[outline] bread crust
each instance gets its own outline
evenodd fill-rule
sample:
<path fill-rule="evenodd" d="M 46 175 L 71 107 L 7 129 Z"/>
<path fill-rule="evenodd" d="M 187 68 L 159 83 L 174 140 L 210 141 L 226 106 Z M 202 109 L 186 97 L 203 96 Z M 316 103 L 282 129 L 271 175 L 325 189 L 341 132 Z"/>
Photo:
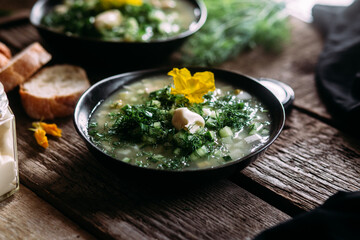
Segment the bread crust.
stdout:
<path fill-rule="evenodd" d="M 81 68 L 76 66 L 64 64 L 65 65 L 56 65 L 44 68 L 37 73 L 26 82 L 20 85 L 19 92 L 21 99 L 22 104 L 24 109 L 28 116 L 34 119 L 46 120 L 51 119 L 68 116 L 73 114 L 76 104 L 78 100 L 85 90 L 90 87 L 90 83 L 88 79 L 85 71 Z M 74 81 L 74 85 L 78 86 L 78 90 L 70 93 L 66 92 L 62 89 L 57 89 L 59 90 L 57 95 L 54 95 L 45 97 L 39 96 L 32 91 L 32 89 L 27 89 L 25 85 L 29 83 L 39 77 L 43 77 L 55 68 L 62 69 L 64 73 L 73 72 L 78 77 L 72 81 Z M 51 78 L 52 83 L 53 84 L 49 83 L 49 88 L 54 87 L 56 81 L 61 81 L 53 78 Z"/>
<path fill-rule="evenodd" d="M 9 61 L 9 60 L 12 56 L 10 49 L 4 44 L 5 43 L 0 42 L 0 69 L 4 67 Z"/>
<path fill-rule="evenodd" d="M 23 107 L 28 116 L 34 119 L 46 120 L 69 116 L 74 113 L 75 106 L 82 93 L 78 92 L 71 95 L 63 96 L 55 96 L 52 98 L 43 98 L 35 96 L 21 89 L 19 91 Z"/>
<path fill-rule="evenodd" d="M 43 66 L 51 60 L 52 56 L 37 42 L 35 42 L 14 56 L 4 67 L 0 69 L 0 80 L 4 86 L 5 92 L 9 92 L 10 91 L 20 84 L 24 82 Z"/>
<path fill-rule="evenodd" d="M 12 56 L 10 49 L 4 44 L 5 43 L 0 42 L 0 53 L 4 55 L 7 59 L 10 59 Z"/>
<path fill-rule="evenodd" d="M 5 65 L 6 67 L 6 65 L 9 61 L 9 60 L 4 54 L 0 53 L 0 69 L 4 67 Z"/>

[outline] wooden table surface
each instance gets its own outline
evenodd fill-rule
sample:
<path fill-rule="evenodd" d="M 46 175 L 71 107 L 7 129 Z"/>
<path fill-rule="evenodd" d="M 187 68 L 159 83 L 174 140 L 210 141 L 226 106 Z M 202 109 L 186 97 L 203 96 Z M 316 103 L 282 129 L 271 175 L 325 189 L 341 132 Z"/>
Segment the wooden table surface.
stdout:
<path fill-rule="evenodd" d="M 51 139 L 50 147 L 44 150 L 35 143 L 32 133 L 28 130 L 33 120 L 27 117 L 21 106 L 17 89 L 7 94 L 16 117 L 21 188 L 14 196 L 0 203 L 0 239 L 250 239 L 262 231 L 289 219 L 302 212 L 308 211 L 320 205 L 330 196 L 340 190 L 353 191 L 360 189 L 360 139 L 345 133 L 336 128 L 317 93 L 314 80 L 314 69 L 323 43 L 317 31 L 310 25 L 293 18 L 290 19 L 292 37 L 282 53 L 275 55 L 263 52 L 260 48 L 244 53 L 218 67 L 257 77 L 264 77 L 276 79 L 288 84 L 294 89 L 296 97 L 293 109 L 287 117 L 284 129 L 279 137 L 266 153 L 242 171 L 228 178 L 197 189 L 168 194 L 145 192 L 129 186 L 100 164 L 89 152 L 81 138 L 76 134 L 71 117 L 54 120 L 63 131 L 63 137 L 59 139 Z M 26 18 L 7 19 L 0 18 L 0 40 L 10 46 L 14 54 L 33 42 L 41 40 L 35 29 L 31 26 Z M 32 6 L 26 1 L 29 5 L 13 6 L 17 10 Z M 98 81 L 97 76 L 88 75 L 92 82 Z"/>

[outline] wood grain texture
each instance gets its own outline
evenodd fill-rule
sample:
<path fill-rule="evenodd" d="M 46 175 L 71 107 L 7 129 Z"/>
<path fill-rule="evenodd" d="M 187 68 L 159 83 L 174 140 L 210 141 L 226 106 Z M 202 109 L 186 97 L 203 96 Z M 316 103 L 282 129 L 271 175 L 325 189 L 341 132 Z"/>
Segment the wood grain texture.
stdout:
<path fill-rule="evenodd" d="M 70 118 L 55 121 L 65 131 L 61 139 L 49 138 L 50 148 L 45 151 L 37 145 L 28 129 L 31 125 L 31 120 L 24 113 L 16 91 L 10 94 L 10 103 L 16 114 L 19 150 L 21 181 L 33 191 L 99 238 L 120 239 L 233 239 L 242 239 L 253 236 L 259 231 L 285 220 L 288 216 L 275 209 L 243 189 L 226 180 L 215 183 L 205 188 L 173 195 L 157 195 L 145 193 L 133 188 L 113 175 L 93 158 L 75 131 Z M 310 26 L 295 19 L 291 19 L 292 31 L 292 40 L 280 55 L 267 54 L 260 49 L 245 53 L 219 67 L 257 77 L 266 77 L 281 80 L 294 88 L 296 96 L 295 104 L 296 108 L 287 119 L 286 127 L 278 140 L 270 147 L 265 155 L 242 172 L 251 179 L 303 209 L 308 210 L 320 204 L 329 196 L 339 190 L 359 190 L 359 141 L 345 136 L 341 132 L 306 114 L 300 113 L 297 109 L 313 113 L 314 116 L 330 118 L 317 94 L 314 81 L 314 70 L 322 45 L 320 37 Z M 13 47 L 19 49 L 27 45 L 26 41 L 37 38 L 34 31 L 30 30 L 29 38 L 16 38 L 23 30 L 15 29 L 1 29 L 0 38 L 12 43 Z"/>
<path fill-rule="evenodd" d="M 37 0 L 0 0 L 0 5 L 3 10 L 6 10 L 14 12 L 24 10 L 24 9 L 29 10 Z"/>
<path fill-rule="evenodd" d="M 2 26 L 0 29 L 0 41 L 4 42 L 6 44 L 13 50 L 13 54 L 20 51 L 21 50 L 33 43 L 37 41 L 40 41 L 40 37 L 38 33 L 34 27 L 32 26 L 26 21 L 25 23 L 19 24 L 14 24 L 16 25 L 11 24 L 8 26 Z"/>
<path fill-rule="evenodd" d="M 44 239 L 95 239 L 95 238 L 80 228 L 46 202 L 37 197 L 36 195 L 24 186 L 20 185 L 20 190 L 11 197 L 5 200 L 0 203 L 0 239 L 6 240 L 25 239 L 34 239 L 39 240 Z"/>
<path fill-rule="evenodd" d="M 296 205 L 305 210 L 310 210 L 324 202 L 330 196 L 338 191 L 356 191 L 360 189 L 360 144 L 358 139 L 348 136 L 334 128 L 304 114 L 294 110 L 288 118 L 284 130 L 280 136 L 261 159 L 252 164 L 243 171 L 244 174 L 262 185 L 291 201 Z"/>
<path fill-rule="evenodd" d="M 20 21 L 24 21 L 28 22 L 30 13 L 30 10 L 28 9 L 23 9 L 25 10 L 20 10 L 13 13 L 8 16 L 4 16 L 0 18 L 0 27 L 3 27 L 9 24 L 13 25 L 18 23 Z"/>

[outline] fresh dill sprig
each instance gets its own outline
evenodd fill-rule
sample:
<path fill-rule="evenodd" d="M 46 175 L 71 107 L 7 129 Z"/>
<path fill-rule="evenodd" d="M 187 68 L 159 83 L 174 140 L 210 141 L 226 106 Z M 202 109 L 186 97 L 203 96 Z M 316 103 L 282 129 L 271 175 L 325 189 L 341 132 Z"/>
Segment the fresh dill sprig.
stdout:
<path fill-rule="evenodd" d="M 181 50 L 181 60 L 185 65 L 202 66 L 208 66 L 217 65 L 237 55 L 244 50 L 253 48 L 257 46 L 262 46 L 265 50 L 274 51 L 278 51 L 282 49 L 283 44 L 289 37 L 289 31 L 287 17 L 284 13 L 285 4 L 276 2 L 273 0 L 257 0 L 253 1 L 247 0 L 204 0 L 208 11 L 208 17 L 206 22 L 202 28 L 185 43 Z"/>

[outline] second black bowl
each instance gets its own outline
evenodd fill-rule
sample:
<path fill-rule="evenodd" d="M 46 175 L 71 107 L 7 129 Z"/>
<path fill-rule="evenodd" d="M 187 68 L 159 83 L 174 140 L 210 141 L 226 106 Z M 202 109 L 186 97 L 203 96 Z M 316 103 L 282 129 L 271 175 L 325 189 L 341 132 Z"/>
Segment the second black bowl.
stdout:
<path fill-rule="evenodd" d="M 124 70 L 145 68 L 143 66 L 151 66 L 156 63 L 166 60 L 171 54 L 181 46 L 186 39 L 198 31 L 202 27 L 206 20 L 207 16 L 207 10 L 205 5 L 202 0 L 187 0 L 194 8 L 196 19 L 189 29 L 174 37 L 167 38 L 166 40 L 157 40 L 149 42 L 135 42 L 113 41 L 107 41 L 84 37 L 72 36 L 52 30 L 41 23 L 42 18 L 57 5 L 61 3 L 61 0 L 40 0 L 35 3 L 32 9 L 30 16 L 30 23 L 35 26 L 44 41 L 45 46 L 54 56 L 64 60 L 64 61 L 74 63 L 85 66 L 98 67 L 115 67 Z"/>

